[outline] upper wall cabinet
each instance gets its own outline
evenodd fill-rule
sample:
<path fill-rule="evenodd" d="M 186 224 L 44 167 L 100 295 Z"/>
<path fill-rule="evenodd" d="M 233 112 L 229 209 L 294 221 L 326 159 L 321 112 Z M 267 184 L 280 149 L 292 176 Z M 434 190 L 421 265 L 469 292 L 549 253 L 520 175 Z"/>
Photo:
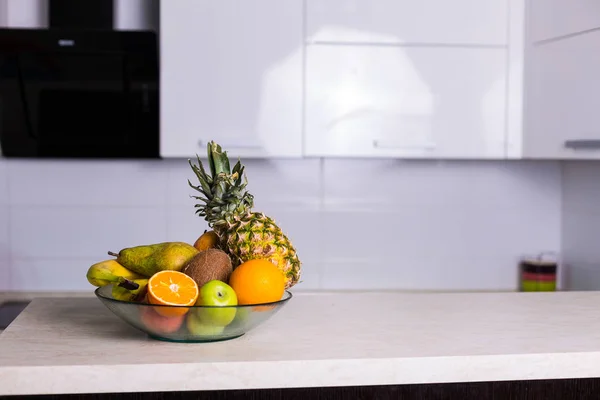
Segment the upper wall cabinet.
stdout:
<path fill-rule="evenodd" d="M 177 0 L 160 2 L 161 72 L 161 155 L 165 157 L 193 157 L 197 154 L 205 156 L 207 141 L 214 140 L 226 148 L 231 157 L 290 157 L 302 155 L 302 136 L 303 0 L 255 0 L 251 1 L 223 0 L 215 1 Z"/>
<path fill-rule="evenodd" d="M 600 159 L 600 30 L 538 46 L 532 51 L 528 95 L 527 121 L 524 138 L 524 155 L 533 158 L 546 158 L 575 159 L 583 158 Z"/>
<path fill-rule="evenodd" d="M 506 27 L 508 8 L 507 0 L 374 0 L 306 0 L 306 13 L 307 39 L 309 43 L 376 43 L 399 44 L 406 43 L 417 44 L 505 45 L 507 40 Z"/>
<path fill-rule="evenodd" d="M 422 158 L 503 158 L 505 154 L 505 129 L 506 51 L 502 49 L 443 48 L 417 47 L 315 45 L 307 48 L 306 97 L 306 153 L 313 156 L 354 156 Z"/>
<path fill-rule="evenodd" d="M 293 0 L 213 1 L 181 0 L 161 2 L 161 154 L 166 157 L 188 157 L 204 153 L 207 141 L 216 139 L 234 157 L 293 157 L 297 156 L 378 157 L 450 159 L 600 159 L 600 0 Z"/>
<path fill-rule="evenodd" d="M 600 0 L 531 0 L 528 11 L 530 23 L 525 32 L 524 93 L 522 137 L 522 150 L 513 155 L 518 158 L 571 159 L 600 159 Z"/>
<path fill-rule="evenodd" d="M 529 30 L 530 40 L 533 42 L 555 39 L 567 35 L 583 32 L 600 27 L 600 2 L 597 0 L 529 0 L 530 29 Z"/>
<path fill-rule="evenodd" d="M 505 158 L 506 152 L 507 27 L 508 15 L 508 1 L 448 0 L 306 0 L 307 36 L 305 98 L 305 149 L 308 156 L 328 156 L 428 158 Z"/>

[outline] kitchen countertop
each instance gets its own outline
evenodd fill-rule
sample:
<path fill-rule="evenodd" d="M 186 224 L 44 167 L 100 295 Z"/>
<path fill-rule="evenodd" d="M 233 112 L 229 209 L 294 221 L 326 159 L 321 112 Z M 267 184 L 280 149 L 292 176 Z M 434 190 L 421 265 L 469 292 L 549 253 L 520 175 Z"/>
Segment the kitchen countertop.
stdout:
<path fill-rule="evenodd" d="M 600 377 L 600 292 L 512 293 L 433 293 L 355 292 L 351 293 L 299 293 L 277 314 L 263 325 L 242 337 L 229 341 L 199 344 L 179 344 L 152 340 L 122 322 L 94 298 L 59 298 L 35 299 L 0 336 L 0 395 L 27 394 L 138 392 L 303 387 L 346 386 Z"/>

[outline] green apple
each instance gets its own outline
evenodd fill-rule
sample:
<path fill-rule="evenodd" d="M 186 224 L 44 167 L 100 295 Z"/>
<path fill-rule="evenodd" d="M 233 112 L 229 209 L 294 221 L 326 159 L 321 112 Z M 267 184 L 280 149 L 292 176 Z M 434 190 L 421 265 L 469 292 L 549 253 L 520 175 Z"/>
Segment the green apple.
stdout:
<path fill-rule="evenodd" d="M 186 320 L 186 325 L 189 332 L 194 335 L 203 336 L 212 336 L 221 334 L 224 330 L 225 326 L 219 326 L 208 323 L 201 320 L 195 315 L 189 315 Z"/>
<path fill-rule="evenodd" d="M 237 326 L 242 326 L 246 325 L 249 321 L 251 311 L 250 307 L 242 307 L 237 309 L 237 312 L 234 320 L 232 324 L 234 324 Z"/>
<path fill-rule="evenodd" d="M 217 280 L 211 280 L 203 285 L 200 289 L 196 305 L 205 306 L 212 306 L 210 307 L 194 309 L 196 319 L 208 325 L 219 326 L 225 327 L 233 321 L 236 315 L 236 307 L 238 303 L 237 296 L 233 288 L 223 281 Z"/>

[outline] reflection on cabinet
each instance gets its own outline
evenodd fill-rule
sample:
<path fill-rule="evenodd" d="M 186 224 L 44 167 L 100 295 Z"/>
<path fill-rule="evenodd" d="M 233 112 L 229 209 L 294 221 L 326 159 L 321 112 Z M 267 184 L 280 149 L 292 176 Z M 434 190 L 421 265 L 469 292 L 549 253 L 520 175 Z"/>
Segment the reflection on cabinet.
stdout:
<path fill-rule="evenodd" d="M 303 35 L 302 0 L 254 0 L 249 2 L 233 0 L 208 1 L 178 0 L 161 2 L 161 155 L 165 157 L 194 157 L 197 152 L 203 157 L 207 141 L 215 140 L 227 149 L 231 157 L 275 157 L 302 156 L 302 95 Z"/>
<path fill-rule="evenodd" d="M 316 45 L 307 48 L 306 99 L 306 154 L 314 156 L 345 156 L 402 157 L 503 158 L 505 154 L 505 121 L 506 49 L 406 47 L 384 46 L 338 46 Z"/>

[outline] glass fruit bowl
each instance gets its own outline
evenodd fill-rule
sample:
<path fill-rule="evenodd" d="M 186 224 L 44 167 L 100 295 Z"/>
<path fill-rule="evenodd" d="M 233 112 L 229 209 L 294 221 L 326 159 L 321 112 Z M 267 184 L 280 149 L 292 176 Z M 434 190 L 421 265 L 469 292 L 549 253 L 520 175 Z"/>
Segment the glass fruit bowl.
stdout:
<path fill-rule="evenodd" d="M 179 306 L 157 305 L 145 303 L 124 301 L 113 298 L 112 293 L 112 285 L 107 285 L 96 289 L 94 293 L 108 309 L 130 325 L 145 333 L 153 339 L 176 342 L 209 342 L 227 340 L 238 338 L 264 322 L 276 313 L 292 298 L 292 294 L 286 290 L 281 300 L 274 302 L 262 304 L 227 306 L 193 306 L 189 307 Z"/>

